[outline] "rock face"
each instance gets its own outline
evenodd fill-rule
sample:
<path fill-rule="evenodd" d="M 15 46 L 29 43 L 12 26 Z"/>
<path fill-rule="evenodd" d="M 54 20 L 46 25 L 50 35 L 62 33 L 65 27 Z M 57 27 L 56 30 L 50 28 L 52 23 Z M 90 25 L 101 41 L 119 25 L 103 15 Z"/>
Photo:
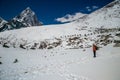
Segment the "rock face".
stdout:
<path fill-rule="evenodd" d="M 4 20 L 1 18 L 0 19 L 0 31 L 2 31 L 16 29 L 27 27 L 36 26 L 41 26 L 42 24 L 42 23 L 38 21 L 36 14 L 35 16 L 35 11 L 34 13 L 29 7 L 27 8 L 20 13 L 20 14 L 9 21 L 8 22 Z"/>
<path fill-rule="evenodd" d="M 3 27 L 7 22 L 8 24 L 8 22 L 4 20 L 4 19 L 0 17 L 0 30 L 1 32 L 4 28 Z"/>
<path fill-rule="evenodd" d="M 33 12 L 29 7 L 27 8 L 23 11 L 20 13 L 22 14 L 20 14 L 14 18 L 13 19 L 13 20 L 21 22 L 25 25 L 28 26 L 39 26 L 43 24 L 39 22 L 36 15 L 35 16 L 35 12 Z"/>

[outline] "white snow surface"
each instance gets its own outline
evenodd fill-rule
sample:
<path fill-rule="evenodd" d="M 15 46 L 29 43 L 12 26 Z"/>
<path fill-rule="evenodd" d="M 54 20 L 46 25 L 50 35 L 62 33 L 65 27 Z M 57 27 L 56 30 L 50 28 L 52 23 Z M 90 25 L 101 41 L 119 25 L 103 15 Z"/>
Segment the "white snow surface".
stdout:
<path fill-rule="evenodd" d="M 40 40 L 49 39 L 53 39 L 53 38 L 62 36 L 67 35 L 80 34 L 84 34 L 89 32 L 87 30 L 80 30 L 82 31 L 76 30 L 80 28 L 81 29 L 82 27 L 81 28 L 77 26 L 77 24 L 72 23 L 68 23 L 66 24 L 52 25 L 41 26 L 37 27 L 29 27 L 17 30 L 11 30 L 3 32 L 0 33 L 0 37 L 5 37 L 9 36 L 16 37 L 17 39 L 32 40 L 32 41 L 35 40 Z"/>
<path fill-rule="evenodd" d="M 106 46 L 101 49 L 97 51 L 97 57 L 95 58 L 93 58 L 92 48 L 89 48 L 85 49 L 85 51 L 82 49 L 62 49 L 58 48 L 49 50 L 46 49 L 42 50 L 25 50 L 18 48 L 4 48 L 0 46 L 0 62 L 2 62 L 2 64 L 0 64 L 0 80 L 49 80 L 47 79 L 52 80 L 119 80 L 120 78 L 120 55 L 120 47 L 116 48 L 117 47 L 113 47 L 113 44 L 109 44 L 111 45 Z M 14 63 L 15 59 L 19 60 L 17 61 L 19 62 Z"/>

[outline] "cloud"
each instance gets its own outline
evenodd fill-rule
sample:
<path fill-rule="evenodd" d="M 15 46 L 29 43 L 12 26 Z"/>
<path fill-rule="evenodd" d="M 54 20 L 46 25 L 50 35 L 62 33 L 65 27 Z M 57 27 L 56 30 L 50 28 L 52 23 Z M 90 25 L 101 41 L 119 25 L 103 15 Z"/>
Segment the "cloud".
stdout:
<path fill-rule="evenodd" d="M 78 19 L 83 17 L 84 16 L 88 14 L 84 14 L 79 12 L 77 13 L 73 14 L 75 15 L 68 14 L 62 17 L 55 19 L 55 21 L 64 23 L 65 22 L 70 22 Z M 98 8 L 99 7 L 94 5 L 92 6 L 86 6 L 85 9 L 89 12 L 90 12 Z"/>
<path fill-rule="evenodd" d="M 86 6 L 86 10 L 89 11 L 89 12 L 98 8 L 98 6 Z"/>
<path fill-rule="evenodd" d="M 93 9 L 97 9 L 99 7 L 97 6 L 92 6 Z"/>
<path fill-rule="evenodd" d="M 86 9 L 90 9 L 90 7 L 88 6 L 86 6 Z"/>
<path fill-rule="evenodd" d="M 88 6 L 86 6 L 87 11 L 91 11 L 92 9 Z"/>
<path fill-rule="evenodd" d="M 84 14 L 79 12 L 80 13 L 76 13 L 73 15 L 68 14 L 60 18 L 55 19 L 56 21 L 64 23 L 65 22 L 70 22 L 78 19 L 88 14 Z"/>

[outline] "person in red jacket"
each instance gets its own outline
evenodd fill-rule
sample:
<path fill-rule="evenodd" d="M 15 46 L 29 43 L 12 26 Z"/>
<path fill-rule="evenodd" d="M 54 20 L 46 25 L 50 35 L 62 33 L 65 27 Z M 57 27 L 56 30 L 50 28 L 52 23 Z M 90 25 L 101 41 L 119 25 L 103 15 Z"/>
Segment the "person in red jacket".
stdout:
<path fill-rule="evenodd" d="M 96 52 L 97 48 L 95 44 L 93 44 L 93 51 L 94 57 L 93 55 L 94 59 L 96 56 Z"/>

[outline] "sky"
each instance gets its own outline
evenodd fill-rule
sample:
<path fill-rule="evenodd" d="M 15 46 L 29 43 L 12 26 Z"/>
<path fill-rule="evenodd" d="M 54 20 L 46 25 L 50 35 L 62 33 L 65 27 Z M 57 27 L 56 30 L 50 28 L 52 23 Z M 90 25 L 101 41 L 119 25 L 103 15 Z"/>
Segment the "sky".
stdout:
<path fill-rule="evenodd" d="M 37 16 L 39 21 L 44 22 L 42 23 L 46 25 L 51 24 L 57 24 L 60 23 L 56 21 L 56 19 L 64 16 L 67 14 L 71 14 L 72 15 L 78 12 L 85 13 L 85 14 L 89 14 L 94 11 L 100 8 L 113 1 L 115 0 L 0 0 L 0 17 L 1 17 L 6 20 L 9 20 L 21 13 L 22 11 L 28 7 L 29 7 L 35 12 Z"/>

